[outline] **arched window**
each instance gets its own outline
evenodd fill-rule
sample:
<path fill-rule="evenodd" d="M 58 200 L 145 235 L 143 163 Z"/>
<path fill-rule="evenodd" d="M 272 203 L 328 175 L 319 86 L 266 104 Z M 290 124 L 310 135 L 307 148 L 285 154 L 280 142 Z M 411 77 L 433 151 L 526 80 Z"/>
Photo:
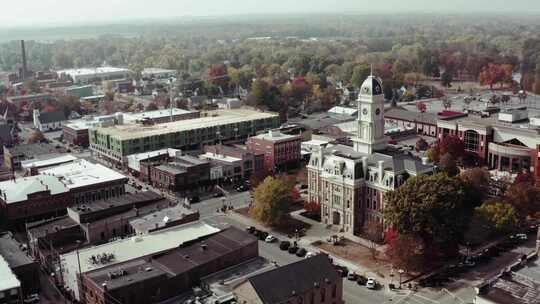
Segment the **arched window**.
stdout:
<path fill-rule="evenodd" d="M 479 140 L 480 136 L 479 136 L 478 132 L 477 132 L 473 130 L 466 130 L 464 134 L 464 138 L 465 150 L 473 152 L 475 152 L 479 150 Z"/>

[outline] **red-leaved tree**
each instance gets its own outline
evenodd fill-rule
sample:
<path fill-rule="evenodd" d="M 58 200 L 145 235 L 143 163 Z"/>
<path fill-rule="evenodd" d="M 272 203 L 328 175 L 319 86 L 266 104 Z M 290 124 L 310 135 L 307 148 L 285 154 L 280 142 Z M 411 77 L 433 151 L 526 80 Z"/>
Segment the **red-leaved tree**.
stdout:
<path fill-rule="evenodd" d="M 490 63 L 486 67 L 485 66 L 479 76 L 479 80 L 482 85 L 489 85 L 492 90 L 494 84 L 500 83 L 502 88 L 503 84 L 512 82 L 512 76 L 513 66 L 508 64 L 500 64 L 502 65 Z"/>

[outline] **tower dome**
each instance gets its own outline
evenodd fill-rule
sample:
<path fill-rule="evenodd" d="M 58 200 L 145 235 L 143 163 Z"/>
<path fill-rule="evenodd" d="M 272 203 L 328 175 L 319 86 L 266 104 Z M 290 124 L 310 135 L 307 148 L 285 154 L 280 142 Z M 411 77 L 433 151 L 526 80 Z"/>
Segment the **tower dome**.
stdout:
<path fill-rule="evenodd" d="M 383 94 L 382 80 L 376 76 L 370 75 L 363 83 L 360 90 L 360 94 L 363 95 L 374 96 Z"/>

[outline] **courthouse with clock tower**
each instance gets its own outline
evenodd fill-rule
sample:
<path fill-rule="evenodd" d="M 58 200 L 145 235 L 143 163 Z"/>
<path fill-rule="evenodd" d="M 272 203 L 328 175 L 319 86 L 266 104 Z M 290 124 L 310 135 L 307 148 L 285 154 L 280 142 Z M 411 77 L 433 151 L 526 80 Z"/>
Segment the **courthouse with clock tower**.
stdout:
<path fill-rule="evenodd" d="M 388 145 L 384 130 L 384 99 L 382 81 L 371 74 L 361 86 L 358 103 L 357 133 L 351 138 L 354 146 L 336 145 L 313 151 L 308 166 L 308 199 L 321 205 L 321 221 L 349 235 L 360 235 L 369 225 L 377 225 L 384 226 L 382 211 L 384 207 L 384 193 L 397 188 L 404 183 L 407 178 L 421 174 L 428 174 L 433 172 L 433 166 L 425 159 L 421 159 L 410 154 Z"/>

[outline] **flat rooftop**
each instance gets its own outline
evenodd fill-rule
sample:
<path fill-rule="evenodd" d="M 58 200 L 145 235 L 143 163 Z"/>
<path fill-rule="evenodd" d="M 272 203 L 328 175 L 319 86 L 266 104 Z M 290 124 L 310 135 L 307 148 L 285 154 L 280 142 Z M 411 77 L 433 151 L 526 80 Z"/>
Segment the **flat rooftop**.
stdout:
<path fill-rule="evenodd" d="M 125 194 L 125 195 L 114 197 L 110 197 L 106 199 L 93 202 L 90 204 L 78 206 L 74 206 L 69 208 L 72 212 L 77 213 L 81 215 L 86 215 L 101 212 L 101 211 L 124 206 L 136 206 L 142 203 L 154 201 L 165 200 L 161 195 L 152 191 L 144 191 L 142 192 Z"/>
<path fill-rule="evenodd" d="M 67 74 L 71 76 L 89 76 L 102 74 L 117 73 L 123 73 L 130 72 L 130 70 L 125 68 L 111 67 L 97 67 L 93 68 L 86 68 L 70 69 L 60 70 L 56 72 L 59 74 Z"/>
<path fill-rule="evenodd" d="M 8 204 L 26 201 L 29 195 L 35 193 L 50 190 L 51 195 L 55 195 L 69 192 L 69 188 L 56 177 L 47 175 L 37 175 L 28 177 L 18 178 L 0 182 L 0 191 L 1 193 L 0 198 Z"/>
<path fill-rule="evenodd" d="M 198 239 L 212 235 L 221 231 L 220 229 L 209 225 L 203 222 L 194 222 L 149 233 L 115 241 L 96 246 L 86 248 L 60 255 L 60 261 L 65 285 L 74 292 L 76 299 L 80 298 L 77 278 L 79 270 L 83 273 L 131 261 L 143 257 L 167 251 Z"/>
<path fill-rule="evenodd" d="M 47 234 L 55 232 L 57 230 L 62 230 L 76 226 L 80 225 L 68 216 L 62 216 L 62 217 L 35 222 L 30 223 L 27 225 L 27 229 L 28 233 L 32 235 L 33 237 L 38 238 L 46 236 Z"/>
<path fill-rule="evenodd" d="M 171 113 L 171 109 L 165 109 L 161 110 L 134 113 L 128 112 L 120 112 L 113 114 L 109 115 L 97 116 L 87 116 L 80 119 L 70 121 L 64 124 L 66 126 L 75 130 L 83 130 L 91 128 L 99 125 L 99 123 L 114 119 L 121 115 L 123 119 L 123 124 L 133 124 L 139 121 L 147 119 L 158 119 L 168 117 L 170 117 Z M 177 108 L 173 108 L 172 111 L 172 115 L 175 116 L 193 113 L 196 113 L 196 111 L 190 111 L 182 109 Z"/>
<path fill-rule="evenodd" d="M 97 184 L 123 180 L 128 178 L 123 175 L 100 164 L 95 164 L 83 159 L 79 159 L 70 163 L 64 164 L 56 167 L 40 170 L 41 175 L 57 176 L 69 189 L 73 189 Z"/>
<path fill-rule="evenodd" d="M 14 239 L 11 233 L 4 233 L 6 232 L 0 234 L 0 256 L 2 256 L 11 268 L 15 268 L 24 265 L 33 263 L 33 260 L 18 246 L 22 245 Z"/>
<path fill-rule="evenodd" d="M 262 140 L 276 142 L 285 141 L 297 138 L 299 138 L 299 136 L 286 134 L 276 130 L 271 130 L 269 131 L 252 137 L 252 138 L 256 138 Z"/>
<path fill-rule="evenodd" d="M 143 75 L 147 74 L 154 74 L 167 73 L 171 73 L 176 74 L 177 72 L 176 70 L 157 68 L 146 68 L 141 72 Z"/>
<path fill-rule="evenodd" d="M 166 274 L 169 276 L 179 275 L 200 266 L 213 261 L 228 254 L 258 241 L 255 238 L 237 228 L 231 227 L 212 235 L 190 243 L 185 246 L 181 246 L 154 256 L 150 262 L 145 259 L 137 259 L 129 262 L 108 267 L 88 273 L 87 276 L 91 279 L 99 286 L 106 282 L 108 290 L 110 290 L 132 284 L 136 284 L 153 277 Z M 108 273 L 113 273 L 122 274 L 111 279 Z M 205 250 L 202 250 L 202 246 L 205 246 Z"/>
<path fill-rule="evenodd" d="M 128 239 L 123 239 L 108 243 L 79 250 L 81 270 L 83 273 L 89 271 L 124 262 L 171 249 L 191 241 L 214 234 L 221 230 L 202 222 L 195 222 L 177 226 L 143 235 L 136 236 Z M 63 266 L 71 271 L 75 271 L 78 267 L 77 252 L 70 252 L 60 256 Z M 99 263 L 93 263 L 91 257 L 103 254 L 103 253 L 114 254 L 114 259 L 105 264 Z"/>
<path fill-rule="evenodd" d="M 54 155 L 47 157 L 43 157 L 36 159 L 25 160 L 21 161 L 22 167 L 26 169 L 28 169 L 33 167 L 38 168 L 48 167 L 73 161 L 77 159 L 78 158 L 70 154 L 66 154 L 68 155 Z"/>
<path fill-rule="evenodd" d="M 149 136 L 154 136 L 191 130 L 222 126 L 223 125 L 236 124 L 250 121 L 260 119 L 276 118 L 277 114 L 268 112 L 264 112 L 242 109 L 235 109 L 233 110 L 220 110 L 208 112 L 210 116 L 198 118 L 173 122 L 148 126 L 130 125 L 119 125 L 101 128 L 97 128 L 99 132 L 121 140 L 126 140 Z"/>
<path fill-rule="evenodd" d="M 16 288 L 20 288 L 20 282 L 12 271 L 7 262 L 1 255 L 0 258 L 0 291 L 3 291 Z"/>
<path fill-rule="evenodd" d="M 184 218 L 188 215 L 196 213 L 195 211 L 188 209 L 184 207 L 180 204 L 176 205 L 176 206 L 160 210 L 144 216 L 129 221 L 130 225 L 137 231 L 149 231 L 155 229 L 160 229 L 166 227 L 170 222 L 174 222 L 180 220 Z"/>
<path fill-rule="evenodd" d="M 63 148 L 54 146 L 50 144 L 46 143 L 36 143 L 32 144 L 26 144 L 18 145 L 11 147 L 7 148 L 12 156 L 18 155 L 24 155 L 27 157 L 34 157 L 42 155 L 48 155 L 51 157 L 60 156 L 61 154 L 67 152 Z"/>
<path fill-rule="evenodd" d="M 230 163 L 238 161 L 241 161 L 242 159 L 234 157 L 227 156 L 222 154 L 217 154 L 209 152 L 205 153 L 198 156 L 203 159 L 219 161 L 223 162 Z"/>
<path fill-rule="evenodd" d="M 140 162 L 146 160 L 163 155 L 168 155 L 169 158 L 175 157 L 178 152 L 181 152 L 181 150 L 169 148 L 165 149 L 164 149 L 135 154 L 127 156 L 128 162 L 128 167 L 133 170 L 138 171 L 136 172 L 140 171 Z"/>

